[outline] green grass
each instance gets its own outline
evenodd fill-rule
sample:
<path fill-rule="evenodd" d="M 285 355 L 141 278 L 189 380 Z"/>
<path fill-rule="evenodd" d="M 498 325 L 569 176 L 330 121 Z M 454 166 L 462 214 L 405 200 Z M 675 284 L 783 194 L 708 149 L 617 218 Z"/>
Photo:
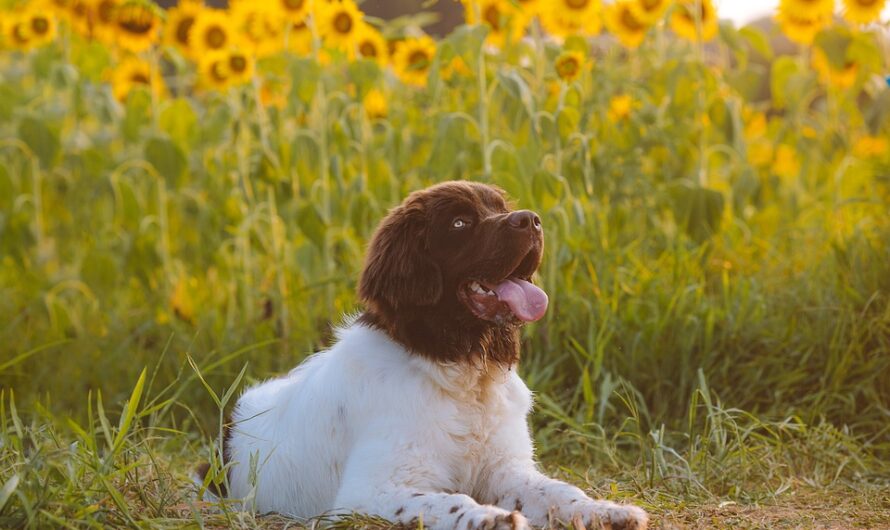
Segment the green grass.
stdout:
<path fill-rule="evenodd" d="M 697 50 L 673 41 L 648 42 L 629 59 L 617 50 L 606 51 L 576 84 L 558 83 L 550 65 L 558 47 L 522 45 L 479 63 L 480 35 L 464 28 L 439 44 L 442 63 L 457 53 L 487 77 L 436 80 L 419 92 L 392 82 L 374 65 L 360 62 L 321 69 L 313 59 L 276 56 L 260 65 L 262 76 L 290 83 L 285 108 L 259 108 L 252 88 L 155 100 L 138 91 L 119 106 L 99 80 L 102 49 L 74 40 L 69 51 L 56 44 L 29 54 L 0 53 L 0 350 L 0 527 L 200 526 L 275 527 L 287 522 L 197 503 L 188 475 L 195 462 L 212 459 L 225 412 L 244 385 L 287 370 L 328 342 L 341 315 L 357 310 L 354 291 L 365 243 L 377 221 L 409 191 L 443 179 L 466 178 L 502 185 L 522 206 L 541 213 L 548 243 L 540 280 L 553 302 L 545 320 L 526 329 L 521 371 L 538 398 L 533 427 L 544 466 L 604 497 L 637 502 L 652 512 L 656 527 L 890 527 L 890 194 L 887 156 L 870 160 L 854 155 L 851 142 L 860 133 L 888 131 L 887 92 L 874 91 L 863 81 L 847 91 L 824 90 L 802 56 L 764 62 L 747 42 L 757 36 L 725 28 L 714 69 L 701 64 Z M 791 175 L 748 160 L 754 139 L 743 132 L 750 111 L 769 112 L 766 140 L 794 148 L 801 166 Z M 370 121 L 359 99 L 371 87 L 383 88 L 391 98 L 388 118 Z M 612 95 L 631 94 L 635 110 L 622 122 L 605 118 Z M 769 83 L 773 69 L 771 96 L 749 88 Z"/>

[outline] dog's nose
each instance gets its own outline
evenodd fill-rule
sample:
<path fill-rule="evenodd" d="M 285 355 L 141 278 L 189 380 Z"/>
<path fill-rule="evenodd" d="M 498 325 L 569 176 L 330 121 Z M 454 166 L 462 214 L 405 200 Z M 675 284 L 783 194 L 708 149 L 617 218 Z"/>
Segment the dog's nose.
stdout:
<path fill-rule="evenodd" d="M 540 231 L 542 228 L 540 218 L 534 212 L 527 210 L 520 210 L 510 213 L 506 218 L 509 225 L 513 228 L 519 230 L 527 230 Z"/>

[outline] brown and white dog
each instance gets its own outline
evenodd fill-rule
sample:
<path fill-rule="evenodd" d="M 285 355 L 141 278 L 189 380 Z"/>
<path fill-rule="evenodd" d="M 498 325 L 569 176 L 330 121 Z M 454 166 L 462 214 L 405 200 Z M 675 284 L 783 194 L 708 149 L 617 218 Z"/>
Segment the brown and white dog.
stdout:
<path fill-rule="evenodd" d="M 526 417 L 532 405 L 531 393 L 516 372 L 522 323 L 541 319 L 548 305 L 547 294 L 530 282 L 541 261 L 544 241 L 540 217 L 528 210 L 511 211 L 500 189 L 478 183 L 446 182 L 412 194 L 383 220 L 372 239 L 358 291 L 368 310 L 339 332 L 334 346 L 312 356 L 286 376 L 251 387 L 238 399 L 225 449 L 228 462 L 228 497 L 241 500 L 245 509 L 286 514 L 299 518 L 356 513 L 376 515 L 398 523 L 445 529 L 520 529 L 548 524 L 553 519 L 582 522 L 592 528 L 646 529 L 648 515 L 638 507 L 591 499 L 578 488 L 543 475 L 536 466 Z"/>

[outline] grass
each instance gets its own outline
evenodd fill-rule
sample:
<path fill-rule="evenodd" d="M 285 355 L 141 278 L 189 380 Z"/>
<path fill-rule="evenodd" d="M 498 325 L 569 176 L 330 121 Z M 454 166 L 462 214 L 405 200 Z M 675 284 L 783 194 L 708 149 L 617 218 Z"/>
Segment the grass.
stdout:
<path fill-rule="evenodd" d="M 806 54 L 775 58 L 763 34 L 723 27 L 712 63 L 702 62 L 702 49 L 661 36 L 631 54 L 612 48 L 595 55 L 580 41 L 523 43 L 483 58 L 481 30 L 464 26 L 440 42 L 427 89 L 404 87 L 373 62 L 337 60 L 323 69 L 313 57 L 276 56 L 259 62 L 257 80 L 283 84 L 281 105 L 263 105 L 253 86 L 157 98 L 139 90 L 117 103 L 101 79 L 114 54 L 76 36 L 28 53 L 0 51 L 0 413 L 0 527 L 279 527 L 295 524 L 275 516 L 256 516 L 198 502 L 188 474 L 196 462 L 212 460 L 227 409 L 244 386 L 285 371 L 328 342 L 339 317 L 357 309 L 354 291 L 365 243 L 378 220 L 409 191 L 449 178 L 466 178 L 498 184 L 542 217 L 548 243 L 539 281 L 552 298 L 548 316 L 525 331 L 521 371 L 538 398 L 532 422 L 543 466 L 599 496 L 639 503 L 652 513 L 655 528 L 890 528 L 890 187 L 888 154 L 857 155 L 855 140 L 888 131 L 887 93 L 863 73 L 850 88 L 827 87 L 810 68 Z M 565 47 L 586 52 L 583 76 L 571 83 L 556 77 L 552 62 Z M 361 99 L 371 88 L 383 91 L 391 104 L 384 117 L 368 117 Z M 191 75 L 172 50 L 163 51 L 176 85 Z M 457 56 L 477 75 L 442 76 L 439 69 Z M 867 33 L 855 34 L 856 53 L 877 52 Z M 617 96 L 631 97 L 627 115 L 611 113 Z M 382 524 L 357 518 L 337 525 Z"/>

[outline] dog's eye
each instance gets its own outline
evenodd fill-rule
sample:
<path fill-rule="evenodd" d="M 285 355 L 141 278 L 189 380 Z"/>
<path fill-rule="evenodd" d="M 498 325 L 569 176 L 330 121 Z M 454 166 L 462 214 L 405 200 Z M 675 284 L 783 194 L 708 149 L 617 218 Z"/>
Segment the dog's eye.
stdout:
<path fill-rule="evenodd" d="M 455 218 L 452 222 L 452 228 L 457 229 L 461 229 L 465 228 L 469 226 L 469 222 L 461 218 Z"/>

